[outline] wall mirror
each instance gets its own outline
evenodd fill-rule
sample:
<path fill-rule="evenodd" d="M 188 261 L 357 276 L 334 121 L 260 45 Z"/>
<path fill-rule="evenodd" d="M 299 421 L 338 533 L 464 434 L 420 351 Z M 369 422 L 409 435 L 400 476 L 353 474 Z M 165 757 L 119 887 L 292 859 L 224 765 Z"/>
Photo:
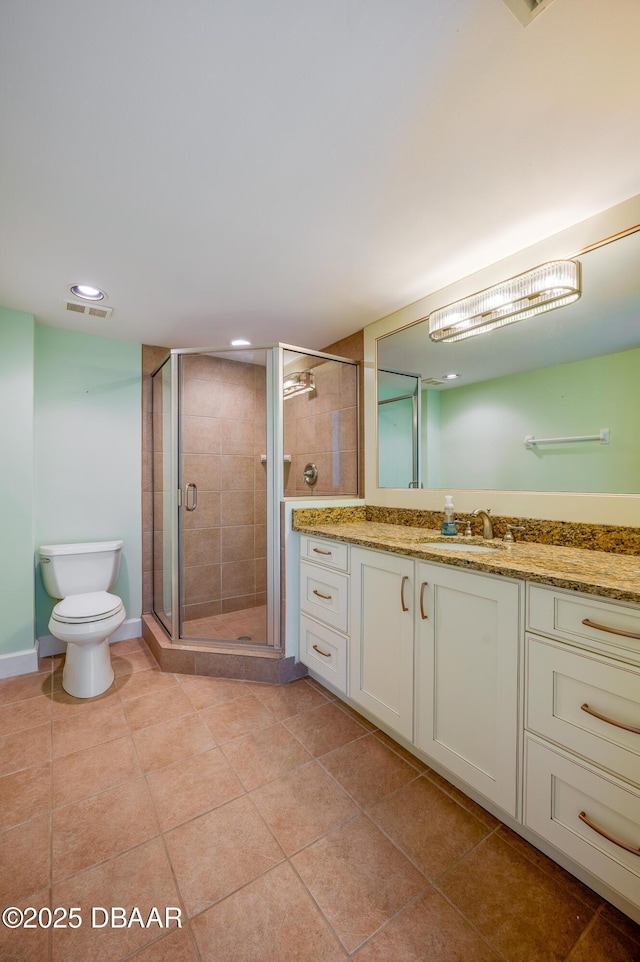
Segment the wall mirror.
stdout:
<path fill-rule="evenodd" d="M 379 469 L 378 487 L 408 488 L 419 478 L 426 489 L 640 494 L 640 435 L 638 427 L 640 391 L 640 229 L 636 228 L 573 256 L 582 264 L 582 297 L 575 303 L 463 341 L 437 343 L 429 339 L 427 320 L 417 322 L 376 340 L 376 364 L 379 386 L 389 376 L 379 371 L 414 372 L 420 383 L 417 419 L 398 421 L 391 430 L 378 418 L 378 466 L 394 464 L 394 471 Z M 418 431 L 418 471 L 407 457 L 400 459 L 396 452 L 409 450 L 414 429 Z M 605 429 L 610 443 L 556 439 L 598 436 Z M 528 435 L 549 443 L 524 444 Z"/>

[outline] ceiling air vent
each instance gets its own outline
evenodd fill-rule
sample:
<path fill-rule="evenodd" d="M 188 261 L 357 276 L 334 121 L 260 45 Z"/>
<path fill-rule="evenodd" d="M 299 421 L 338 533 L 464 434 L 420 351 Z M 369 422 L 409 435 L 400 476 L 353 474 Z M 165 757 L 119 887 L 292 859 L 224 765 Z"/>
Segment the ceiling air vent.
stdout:
<path fill-rule="evenodd" d="M 528 24 L 539 14 L 549 7 L 553 0 L 502 0 L 508 8 L 525 27 Z"/>
<path fill-rule="evenodd" d="M 429 385 L 436 386 L 444 384 L 445 382 L 444 380 L 433 378 L 428 377 L 420 380 L 423 385 Z"/>
<path fill-rule="evenodd" d="M 112 313 L 112 308 L 95 306 L 95 304 L 82 304 L 71 300 L 63 299 L 62 303 L 65 310 L 100 319 L 106 319 L 110 317 Z"/>

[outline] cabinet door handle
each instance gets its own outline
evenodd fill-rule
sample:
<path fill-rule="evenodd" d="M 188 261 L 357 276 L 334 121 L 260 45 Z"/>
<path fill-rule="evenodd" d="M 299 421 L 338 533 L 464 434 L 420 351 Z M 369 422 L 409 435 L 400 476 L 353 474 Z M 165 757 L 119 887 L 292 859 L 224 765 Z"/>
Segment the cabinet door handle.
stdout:
<path fill-rule="evenodd" d="M 315 589 L 313 589 L 313 594 L 325 600 L 331 600 L 333 596 L 324 594 Z"/>
<path fill-rule="evenodd" d="M 587 618 L 582 620 L 582 624 L 588 627 L 593 628 L 610 633 L 626 637 L 633 639 L 640 640 L 640 633 L 629 632 L 624 630 L 602 625 L 592 621 Z"/>
<path fill-rule="evenodd" d="M 328 658 L 331 657 L 331 653 L 328 653 L 319 648 L 316 644 L 313 644 L 313 649 L 321 655 Z"/>
<path fill-rule="evenodd" d="M 405 585 L 409 580 L 409 576 L 403 576 L 401 584 L 401 593 L 400 591 L 402 611 L 408 611 L 409 609 L 405 602 Z"/>
<path fill-rule="evenodd" d="M 420 595 L 420 612 L 422 620 L 427 620 L 429 616 L 425 613 L 424 606 L 424 592 L 427 586 L 428 586 L 428 582 L 424 582 L 421 584 Z"/>
<path fill-rule="evenodd" d="M 631 847 L 631 846 L 615 838 L 606 832 L 591 821 L 584 811 L 579 813 L 579 818 L 590 828 L 598 834 L 622 849 L 635 855 L 640 856 L 640 849 Z"/>
<path fill-rule="evenodd" d="M 316 553 L 323 555 L 330 556 L 333 554 L 330 550 L 323 550 L 316 547 L 315 546 L 312 550 Z"/>
<path fill-rule="evenodd" d="M 581 707 L 581 710 L 607 723 L 616 727 L 636 734 L 640 734 L 640 728 L 628 725 L 606 716 L 589 707 L 588 703 L 584 703 Z"/>

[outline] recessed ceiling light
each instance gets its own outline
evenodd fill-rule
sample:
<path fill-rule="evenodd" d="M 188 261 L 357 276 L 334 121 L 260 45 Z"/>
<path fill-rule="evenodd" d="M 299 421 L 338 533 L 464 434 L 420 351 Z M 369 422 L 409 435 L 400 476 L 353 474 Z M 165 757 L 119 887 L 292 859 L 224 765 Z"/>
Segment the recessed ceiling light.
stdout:
<path fill-rule="evenodd" d="M 82 299 L 93 301 L 98 301 L 103 300 L 106 296 L 105 292 L 92 286 L 80 284 L 70 286 L 69 290 L 73 295 Z"/>
<path fill-rule="evenodd" d="M 235 347 L 246 346 L 250 346 L 251 341 L 241 338 L 231 340 L 230 344 Z"/>
<path fill-rule="evenodd" d="M 457 373 L 449 373 L 442 376 L 444 380 L 451 380 L 459 378 L 461 376 Z"/>

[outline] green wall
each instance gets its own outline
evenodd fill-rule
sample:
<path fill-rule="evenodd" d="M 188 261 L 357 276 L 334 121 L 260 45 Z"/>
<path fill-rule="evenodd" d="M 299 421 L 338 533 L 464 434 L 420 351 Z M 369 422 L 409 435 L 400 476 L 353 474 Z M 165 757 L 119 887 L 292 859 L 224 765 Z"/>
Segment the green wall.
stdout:
<path fill-rule="evenodd" d="M 59 329 L 37 326 L 35 334 L 35 545 L 123 538 L 124 544 L 119 579 L 113 590 L 122 598 L 129 618 L 140 617 L 142 592 L 141 523 L 141 345 Z M 36 581 L 37 635 L 48 634 L 47 624 L 54 601 L 47 597 L 38 574 Z"/>
<path fill-rule="evenodd" d="M 34 571 L 33 548 L 33 426 L 34 392 L 33 363 L 35 322 L 32 315 L 0 308 L 0 525 L 2 550 L 0 554 L 0 655 L 32 649 L 34 644 Z"/>
<path fill-rule="evenodd" d="M 434 452 L 440 468 L 437 478 L 429 470 L 423 471 L 431 487 L 538 491 L 640 493 L 640 445 L 638 441 L 638 412 L 640 408 L 640 348 L 618 353 L 510 376 L 439 392 L 438 430 L 434 433 L 432 421 L 427 445 L 423 449 L 423 457 L 429 465 L 429 451 Z M 603 428 L 611 429 L 611 444 L 605 445 L 594 442 L 548 445 L 526 449 L 524 436 L 553 437 L 596 434 Z M 427 410 L 435 392 L 428 391 Z"/>

